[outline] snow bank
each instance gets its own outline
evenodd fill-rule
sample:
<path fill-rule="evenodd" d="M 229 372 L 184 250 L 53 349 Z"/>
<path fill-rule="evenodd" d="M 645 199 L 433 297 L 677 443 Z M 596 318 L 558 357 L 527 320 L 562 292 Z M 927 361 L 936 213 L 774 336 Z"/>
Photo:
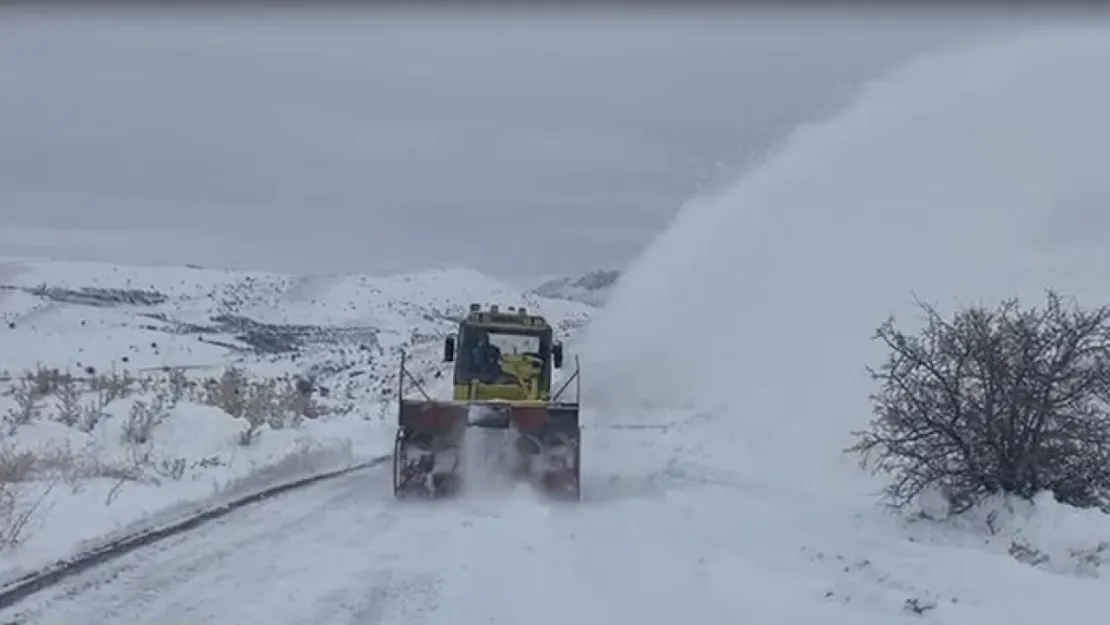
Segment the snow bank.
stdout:
<path fill-rule="evenodd" d="M 932 543 L 989 550 L 1044 571 L 1063 576 L 1096 578 L 1109 577 L 1106 567 L 1110 562 L 1110 516 L 1093 509 L 1080 509 L 1059 503 L 1046 491 L 1030 501 L 1007 496 L 999 496 L 988 499 L 964 514 L 951 518 L 934 514 L 927 508 L 909 519 L 906 529 L 914 539 Z"/>
<path fill-rule="evenodd" d="M 18 486 L 23 505 L 38 505 L 25 538 L 0 572 L 0 579 L 71 554 L 83 544 L 157 524 L 227 498 L 299 478 L 343 468 L 389 452 L 393 432 L 380 420 L 367 421 L 357 416 L 342 416 L 310 423 L 298 428 L 273 429 L 265 425 L 250 445 L 241 445 L 240 434 L 247 426 L 246 419 L 235 418 L 212 406 L 182 403 L 168 410 L 166 419 L 152 428 L 148 444 L 127 442 L 128 415 L 138 397 L 110 403 L 103 418 L 90 433 L 47 420 L 23 426 L 8 441 L 5 452 L 13 456 L 28 453 L 41 462 L 34 481 Z"/>

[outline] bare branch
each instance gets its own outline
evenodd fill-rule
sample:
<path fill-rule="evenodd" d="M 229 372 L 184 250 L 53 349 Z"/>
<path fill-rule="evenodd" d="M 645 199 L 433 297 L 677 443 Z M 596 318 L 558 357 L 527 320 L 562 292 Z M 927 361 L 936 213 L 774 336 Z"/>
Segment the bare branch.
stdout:
<path fill-rule="evenodd" d="M 991 311 L 981 306 L 967 308 L 945 320 L 934 307 L 916 300 L 924 315 L 924 328 L 915 336 L 899 331 L 891 318 L 880 326 L 874 336 L 890 350 L 885 364 L 869 371 L 879 388 L 872 394 L 873 417 L 868 430 L 854 433 L 858 441 L 846 451 L 859 454 L 863 464 L 892 477 L 885 494 L 889 504 L 900 509 L 933 487 L 947 494 L 953 511 L 964 510 L 988 495 L 1003 492 L 1029 498 L 1046 489 L 1063 502 L 1086 506 L 1108 506 L 1110 490 L 1110 306 L 1086 311 L 1049 290 L 1044 307 L 1023 309 L 1015 299 L 1005 301 Z"/>

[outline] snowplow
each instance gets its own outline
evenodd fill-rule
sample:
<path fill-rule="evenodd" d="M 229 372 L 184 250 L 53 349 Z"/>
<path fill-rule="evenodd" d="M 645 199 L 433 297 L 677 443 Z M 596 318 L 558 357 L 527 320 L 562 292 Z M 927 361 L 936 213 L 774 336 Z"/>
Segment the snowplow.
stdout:
<path fill-rule="evenodd" d="M 468 314 L 459 321 L 456 334 L 443 339 L 443 362 L 453 363 L 452 398 L 434 400 L 406 367 L 407 355 L 402 353 L 398 390 L 399 408 L 393 460 L 393 489 L 398 500 L 411 497 L 434 498 L 462 492 L 478 473 L 531 482 L 549 495 L 577 500 L 580 496 L 579 469 L 581 431 L 579 421 L 580 372 L 575 358 L 575 370 L 552 395 L 553 370 L 563 368 L 563 348 L 546 319 L 521 308 L 502 310 L 494 304 L 485 309 L 471 303 Z M 573 382 L 576 393 L 573 401 L 560 400 Z M 406 397 L 407 383 L 419 392 L 419 398 Z"/>

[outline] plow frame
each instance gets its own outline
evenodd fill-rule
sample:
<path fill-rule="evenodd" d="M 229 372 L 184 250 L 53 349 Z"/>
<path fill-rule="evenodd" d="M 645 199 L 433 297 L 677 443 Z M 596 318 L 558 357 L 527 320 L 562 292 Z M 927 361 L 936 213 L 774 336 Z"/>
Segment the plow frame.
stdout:
<path fill-rule="evenodd" d="M 402 350 L 397 392 L 398 396 L 397 426 L 393 454 L 393 487 L 395 498 L 404 499 L 412 494 L 407 486 L 410 480 L 406 472 L 412 470 L 412 466 L 403 464 L 407 456 L 404 448 L 411 447 L 428 452 L 433 466 L 422 465 L 422 470 L 431 472 L 438 461 L 438 453 L 448 450 L 459 451 L 468 428 L 481 428 L 502 430 L 513 429 L 535 454 L 558 447 L 569 449 L 571 467 L 561 471 L 542 474 L 542 487 L 553 494 L 569 495 L 572 500 L 580 500 L 581 454 L 580 391 L 580 367 L 576 356 L 574 373 L 566 379 L 551 401 L 493 400 L 434 400 L 406 367 L 407 354 Z M 421 398 L 409 399 L 405 397 L 406 379 L 419 391 Z M 575 384 L 576 401 L 560 401 L 559 397 L 570 387 L 571 383 Z M 435 483 L 434 490 L 444 488 L 449 491 L 456 485 L 453 478 L 449 483 Z M 561 474 L 561 482 L 550 476 Z"/>

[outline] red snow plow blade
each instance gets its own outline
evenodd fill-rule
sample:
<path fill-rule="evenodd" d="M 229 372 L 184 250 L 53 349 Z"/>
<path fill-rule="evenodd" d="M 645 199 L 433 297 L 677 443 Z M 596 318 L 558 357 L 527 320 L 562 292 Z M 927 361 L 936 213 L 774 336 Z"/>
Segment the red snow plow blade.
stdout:
<path fill-rule="evenodd" d="M 400 399 L 398 427 L 395 439 L 393 488 L 396 498 L 420 497 L 432 498 L 459 492 L 465 486 L 464 453 L 469 458 L 482 457 L 483 463 L 491 456 L 497 456 L 501 472 L 508 476 L 526 479 L 548 494 L 577 500 L 580 495 L 579 447 L 580 443 L 579 407 L 577 403 L 525 401 L 519 400 L 439 401 L 426 397 L 422 399 Z M 402 362 L 402 376 L 407 375 Z"/>
<path fill-rule="evenodd" d="M 394 492 L 399 499 L 413 496 L 433 497 L 458 492 L 465 482 L 462 454 L 466 453 L 467 433 L 473 429 L 500 430 L 505 432 L 504 444 L 510 457 L 507 473 L 529 478 L 551 495 L 564 495 L 576 499 L 579 495 L 579 457 L 580 433 L 577 404 L 550 404 L 528 405 L 504 402 L 467 402 L 402 400 L 394 451 Z"/>

